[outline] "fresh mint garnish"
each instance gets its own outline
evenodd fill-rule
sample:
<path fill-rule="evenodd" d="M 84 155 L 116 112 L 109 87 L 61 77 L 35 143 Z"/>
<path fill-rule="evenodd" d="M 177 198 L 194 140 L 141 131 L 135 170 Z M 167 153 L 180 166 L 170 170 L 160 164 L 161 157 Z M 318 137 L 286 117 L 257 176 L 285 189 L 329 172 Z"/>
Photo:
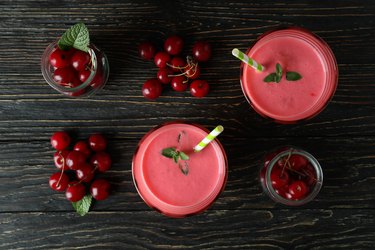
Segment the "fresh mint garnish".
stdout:
<path fill-rule="evenodd" d="M 271 73 L 265 77 L 263 81 L 268 83 L 271 82 L 279 83 L 281 81 L 283 73 L 283 70 L 280 64 L 278 62 L 276 65 L 276 72 Z M 286 80 L 291 81 L 296 81 L 302 78 L 302 76 L 297 72 L 286 72 Z"/>
<path fill-rule="evenodd" d="M 92 201 L 92 196 L 90 195 L 85 195 L 81 200 L 76 202 L 72 202 L 72 205 L 73 207 L 80 216 L 82 216 L 86 215 L 89 211 Z"/>
<path fill-rule="evenodd" d="M 286 79 L 289 81 L 296 81 L 302 78 L 302 77 L 299 73 L 295 72 L 286 72 Z"/>
<path fill-rule="evenodd" d="M 174 162 L 179 165 L 179 167 L 183 174 L 186 175 L 188 174 L 188 166 L 186 162 L 185 162 L 183 166 L 180 162 L 179 164 L 179 160 L 183 160 L 184 161 L 189 160 L 189 156 L 185 153 L 181 151 L 177 151 L 176 148 L 172 147 L 168 148 L 164 148 L 161 153 L 165 157 L 173 159 Z M 182 166 L 184 167 L 181 167 Z"/>
<path fill-rule="evenodd" d="M 77 23 L 66 31 L 61 37 L 58 42 L 58 47 L 63 50 L 67 50 L 73 47 L 79 50 L 81 50 L 85 52 L 88 52 L 88 46 L 90 42 L 89 36 L 89 32 L 87 28 L 84 23 Z"/>

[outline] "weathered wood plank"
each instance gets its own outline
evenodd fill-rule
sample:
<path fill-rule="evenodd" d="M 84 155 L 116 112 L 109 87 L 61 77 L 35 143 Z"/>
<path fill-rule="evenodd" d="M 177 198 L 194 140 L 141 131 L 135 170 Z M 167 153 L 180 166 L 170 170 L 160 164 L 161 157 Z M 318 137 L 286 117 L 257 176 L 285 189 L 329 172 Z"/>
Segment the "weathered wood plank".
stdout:
<path fill-rule="evenodd" d="M 224 192 L 214 205 L 213 209 L 252 209 L 282 207 L 273 203 L 270 199 L 263 194 L 258 179 L 258 175 L 263 155 L 279 145 L 294 145 L 304 148 L 317 157 L 323 167 L 324 175 L 324 185 L 316 200 L 304 207 L 309 208 L 375 208 L 374 150 L 374 138 L 352 138 L 348 139 L 338 138 L 268 138 L 264 139 L 248 138 L 241 139 L 228 137 L 223 134 L 222 141 L 227 151 L 229 162 L 229 176 L 226 188 Z M 64 193 L 57 193 L 50 189 L 48 185 L 49 176 L 58 170 L 54 167 L 52 157 L 53 153 L 48 140 L 41 142 L 24 142 L 0 144 L 0 163 L 1 167 L 0 184 L 0 211 L 63 211 L 72 209 L 70 203 L 66 201 Z M 131 167 L 132 155 L 138 142 L 134 140 L 111 140 L 110 151 L 113 157 L 114 165 L 104 176 L 108 177 L 114 187 L 113 195 L 106 201 L 96 203 L 94 210 L 116 210 L 120 211 L 149 210 L 138 195 L 134 187 L 131 174 Z"/>
<path fill-rule="evenodd" d="M 183 219 L 171 219 L 153 212 L 94 212 L 84 217 L 69 213 L 0 213 L 0 223 L 2 231 L 0 235 L 0 249 L 74 249 L 78 248 L 123 249 L 213 249 L 336 249 L 372 249 L 375 244 L 375 227 L 374 214 L 372 210 L 344 210 L 340 209 L 328 210 L 293 209 L 293 210 L 220 210 Z"/>

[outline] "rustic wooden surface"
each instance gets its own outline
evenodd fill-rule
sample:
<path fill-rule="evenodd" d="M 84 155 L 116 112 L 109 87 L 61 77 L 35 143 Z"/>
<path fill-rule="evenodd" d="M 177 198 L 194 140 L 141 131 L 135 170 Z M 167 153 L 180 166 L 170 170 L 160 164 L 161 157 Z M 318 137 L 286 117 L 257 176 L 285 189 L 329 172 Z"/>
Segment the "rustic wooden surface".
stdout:
<path fill-rule="evenodd" d="M 312 249 L 374 249 L 375 245 L 375 37 L 375 3 L 371 1 L 181 1 L 29 1 L 1 0 L 0 8 L 0 249 L 64 249 L 83 248 L 102 249 L 189 248 L 288 249 L 293 248 Z M 262 118 L 250 108 L 242 94 L 239 83 L 239 63 L 229 54 L 232 48 L 246 49 L 257 36 L 281 25 L 297 25 L 311 30 L 326 40 L 336 55 L 340 72 L 338 89 L 329 106 L 318 116 L 311 120 L 294 125 L 278 125 Z M 227 129 L 221 137 L 229 158 L 229 176 L 226 189 L 214 205 L 203 214 L 183 219 L 170 219 L 149 209 L 137 194 L 131 179 L 131 158 L 136 145 L 142 136 L 155 125 L 174 119 L 184 119 L 200 123 L 210 128 L 220 123 Z M 95 203 L 92 213 L 84 217 L 77 216 L 61 193 L 56 193 L 49 189 L 47 182 L 49 176 L 54 170 L 49 137 L 55 130 L 69 130 L 82 139 L 93 132 L 102 132 L 108 136 L 115 165 L 106 175 L 114 186 L 114 193 L 107 201 Z M 72 100 L 57 93 L 46 84 L 40 72 L 40 58 L 44 48 L 68 27 L 79 21 L 85 22 L 90 30 L 93 41 L 107 53 L 111 68 L 110 79 L 104 90 L 91 99 Z M 156 70 L 152 64 L 141 60 L 137 54 L 137 43 L 149 38 L 160 44 L 167 35 L 176 33 L 184 36 L 188 49 L 195 40 L 204 38 L 214 45 L 214 57 L 204 68 L 202 76 L 211 83 L 212 90 L 206 98 L 194 99 L 187 93 L 164 92 L 162 97 L 152 103 L 141 96 L 141 85 L 147 79 L 155 76 Z M 306 149 L 318 158 L 324 170 L 324 185 L 316 200 L 302 207 L 292 208 L 274 204 L 262 192 L 257 179 L 257 174 L 263 154 L 276 146 L 287 144 L 295 145 Z"/>

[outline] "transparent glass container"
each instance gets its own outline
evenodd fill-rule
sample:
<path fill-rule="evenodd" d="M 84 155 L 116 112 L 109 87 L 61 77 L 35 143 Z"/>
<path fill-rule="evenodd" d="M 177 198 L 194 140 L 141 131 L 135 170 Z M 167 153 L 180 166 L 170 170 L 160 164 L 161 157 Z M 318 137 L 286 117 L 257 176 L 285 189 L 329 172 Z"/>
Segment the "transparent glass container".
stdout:
<path fill-rule="evenodd" d="M 72 83 L 67 83 L 61 84 L 55 81 L 53 77 L 54 72 L 56 69 L 50 64 L 49 59 L 51 54 L 57 47 L 57 41 L 50 44 L 45 50 L 42 56 L 41 65 L 41 69 L 43 76 L 46 81 L 52 88 L 65 95 L 70 97 L 77 98 L 83 98 L 91 96 L 98 92 L 101 88 L 102 89 L 108 80 L 109 74 L 109 65 L 108 60 L 104 52 L 97 48 L 94 44 L 90 43 L 89 47 L 90 63 L 89 61 L 90 68 L 89 70 L 91 71 L 89 76 L 84 82 Z M 78 75 L 74 77 L 78 79 Z"/>

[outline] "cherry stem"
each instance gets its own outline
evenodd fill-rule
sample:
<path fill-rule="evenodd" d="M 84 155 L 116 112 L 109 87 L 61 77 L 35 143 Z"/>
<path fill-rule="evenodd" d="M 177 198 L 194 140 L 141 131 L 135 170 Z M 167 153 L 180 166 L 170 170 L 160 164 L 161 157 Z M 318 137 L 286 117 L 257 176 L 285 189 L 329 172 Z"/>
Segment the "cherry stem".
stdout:
<path fill-rule="evenodd" d="M 284 163 L 283 168 L 281 172 L 279 177 L 281 178 L 281 176 L 283 176 L 284 171 L 287 164 L 288 162 L 289 164 L 289 160 L 292 154 L 293 149 L 291 149 L 285 162 Z"/>
<path fill-rule="evenodd" d="M 289 160 L 292 154 L 293 148 L 289 153 L 289 154 L 286 160 L 285 161 L 284 165 L 279 177 L 281 178 L 283 175 L 284 171 L 286 167 L 287 164 L 288 166 L 288 168 L 287 169 L 293 172 L 298 174 L 303 177 L 309 176 L 310 175 L 303 170 L 301 170 L 305 172 L 303 173 L 302 173 L 293 169 L 291 165 Z M 317 181 L 317 179 L 313 177 L 312 177 L 314 181 Z"/>
<path fill-rule="evenodd" d="M 180 67 L 172 65 L 168 63 L 166 65 L 174 69 L 176 69 L 183 70 L 189 66 L 190 65 L 183 66 L 185 67 Z"/>
<path fill-rule="evenodd" d="M 62 155 L 61 151 L 59 151 L 59 156 L 62 157 L 62 164 L 61 173 L 58 181 L 56 187 L 59 187 L 60 185 L 60 184 L 63 174 L 65 166 L 65 160 L 63 156 Z"/>

